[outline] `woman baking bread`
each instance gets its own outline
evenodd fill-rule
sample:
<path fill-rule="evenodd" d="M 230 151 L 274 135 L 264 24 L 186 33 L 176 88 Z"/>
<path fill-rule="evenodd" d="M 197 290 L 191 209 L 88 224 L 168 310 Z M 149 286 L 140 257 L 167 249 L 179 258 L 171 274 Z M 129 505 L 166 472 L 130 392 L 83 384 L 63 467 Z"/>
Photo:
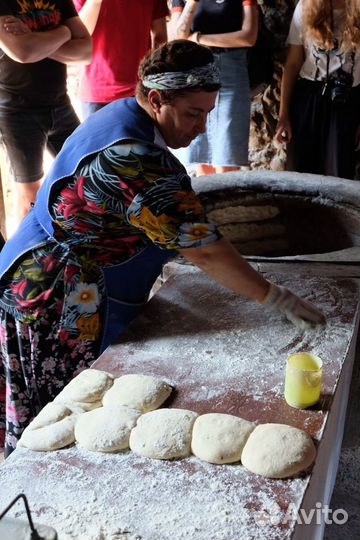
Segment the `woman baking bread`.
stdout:
<path fill-rule="evenodd" d="M 207 219 L 184 168 L 168 149 L 186 146 L 204 130 L 208 113 L 213 109 L 220 83 L 212 52 L 207 48 L 187 40 L 178 40 L 164 45 L 145 57 L 140 67 L 137 97 L 116 101 L 89 118 L 67 141 L 40 191 L 36 204 L 17 232 L 4 247 L 0 257 L 0 327 L 1 349 L 0 380 L 0 425 L 7 455 L 13 450 L 24 428 L 46 403 L 53 399 L 75 374 L 93 363 L 107 346 L 114 341 L 141 310 L 164 263 L 178 252 L 233 291 L 282 312 L 294 322 L 315 324 L 323 322 L 323 315 L 314 307 L 286 289 L 271 284 L 252 268 Z"/>

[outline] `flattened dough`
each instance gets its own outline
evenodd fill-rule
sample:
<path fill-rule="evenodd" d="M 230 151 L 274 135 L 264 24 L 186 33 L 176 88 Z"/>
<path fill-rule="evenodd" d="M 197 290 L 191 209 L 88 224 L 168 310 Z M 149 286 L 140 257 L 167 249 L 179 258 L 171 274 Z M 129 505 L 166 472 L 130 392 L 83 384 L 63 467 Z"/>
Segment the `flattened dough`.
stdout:
<path fill-rule="evenodd" d="M 21 445 L 36 451 L 50 451 L 59 449 L 71 444 L 75 441 L 74 430 L 75 423 L 77 416 L 73 414 L 62 419 L 50 425 L 46 425 L 43 427 L 36 429 L 26 429 L 20 439 Z"/>
<path fill-rule="evenodd" d="M 227 414 L 214 413 L 210 413 L 199 416 L 196 420 L 193 428 L 191 448 L 194 455 L 203 460 L 208 462 L 217 464 L 230 463 L 240 461 L 244 446 L 250 434 L 256 428 L 255 424 L 239 417 Z"/>
<path fill-rule="evenodd" d="M 191 437 L 194 422 L 198 415 L 194 412 L 182 409 L 160 409 L 144 414 L 138 419 L 137 426 L 131 431 L 130 438 L 130 447 L 132 451 L 142 456 L 155 459 L 166 459 L 181 458 L 190 455 Z"/>
<path fill-rule="evenodd" d="M 54 401 L 58 402 L 60 401 L 65 403 L 71 401 L 76 402 L 93 403 L 101 400 L 104 394 L 113 384 L 113 377 L 108 373 L 94 369 L 86 369 L 69 382 L 60 393 L 56 397 Z"/>
<path fill-rule="evenodd" d="M 224 208 L 212 210 L 208 212 L 208 217 L 219 225 L 230 223 L 239 223 L 261 221 L 276 217 L 280 212 L 279 208 L 268 205 L 260 205 L 256 206 L 237 206 L 233 207 L 231 206 Z"/>
<path fill-rule="evenodd" d="M 286 229 L 284 225 L 280 223 L 259 223 L 261 224 L 253 223 L 233 223 L 229 224 L 225 224 L 218 227 L 220 231 L 229 241 L 236 242 L 244 242 L 272 237 L 284 236 L 286 232 Z"/>
<path fill-rule="evenodd" d="M 289 249 L 289 242 L 284 238 L 279 237 L 277 238 L 269 238 L 271 237 L 260 240 L 256 240 L 245 242 L 235 242 L 235 247 L 241 254 L 246 255 L 264 255 L 275 252 L 284 251 Z"/>
<path fill-rule="evenodd" d="M 148 412 L 158 408 L 169 396 L 173 388 L 167 384 L 162 380 L 154 377 L 140 374 L 128 374 L 115 379 L 113 386 L 105 393 L 102 404 L 106 407 L 110 405 L 123 405 L 133 409 L 139 410 L 142 412 Z"/>
<path fill-rule="evenodd" d="M 257 426 L 249 437 L 242 454 L 242 462 L 245 467 L 252 472 L 268 478 L 285 478 L 296 474 L 308 468 L 314 461 L 316 454 L 316 450 L 313 442 L 311 438 L 305 431 L 287 425 L 270 423 Z"/>
<path fill-rule="evenodd" d="M 141 413 L 140 412 L 121 405 L 114 405 L 112 406 L 104 407 L 85 413 L 78 417 L 75 427 L 75 438 L 79 445 L 89 450 L 97 452 L 116 452 L 128 448 L 131 429 L 135 427 L 137 420 Z"/>

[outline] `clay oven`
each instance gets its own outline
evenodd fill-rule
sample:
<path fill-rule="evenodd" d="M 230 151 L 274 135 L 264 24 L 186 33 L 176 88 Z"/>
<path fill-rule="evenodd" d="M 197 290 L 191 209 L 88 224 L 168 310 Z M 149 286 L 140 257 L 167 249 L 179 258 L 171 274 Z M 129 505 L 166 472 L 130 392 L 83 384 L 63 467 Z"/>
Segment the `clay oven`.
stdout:
<path fill-rule="evenodd" d="M 194 179 L 193 185 L 210 215 L 224 224 L 219 226 L 225 235 L 238 246 L 240 252 L 252 259 L 277 261 L 332 262 L 357 265 L 360 261 L 360 185 L 355 181 L 316 175 L 260 170 L 256 171 L 229 173 Z M 255 211 L 261 207 L 263 210 L 257 216 Z M 237 219 L 235 207 L 239 212 Z"/>

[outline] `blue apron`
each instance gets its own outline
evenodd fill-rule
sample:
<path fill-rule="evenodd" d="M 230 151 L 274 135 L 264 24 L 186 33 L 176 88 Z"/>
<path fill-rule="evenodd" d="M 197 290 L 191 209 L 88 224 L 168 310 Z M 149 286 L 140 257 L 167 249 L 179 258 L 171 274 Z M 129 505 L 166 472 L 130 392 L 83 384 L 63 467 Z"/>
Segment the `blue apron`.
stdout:
<path fill-rule="evenodd" d="M 23 221 L 15 234 L 5 245 L 0 255 L 0 278 L 29 251 L 43 245 L 48 241 L 56 241 L 54 237 L 54 224 L 49 209 L 50 195 L 55 185 L 75 173 L 80 163 L 87 157 L 97 153 L 114 144 L 126 140 L 155 143 L 155 129 L 154 122 L 133 98 L 123 100 L 118 100 L 103 108 L 80 125 L 66 141 L 52 168 L 38 193 L 35 206 Z M 118 337 L 130 322 L 140 311 L 146 302 L 153 283 L 161 272 L 163 264 L 177 253 L 173 250 L 161 249 L 151 243 L 139 253 L 125 262 L 102 269 L 106 290 L 106 304 L 101 347 L 101 352 Z"/>

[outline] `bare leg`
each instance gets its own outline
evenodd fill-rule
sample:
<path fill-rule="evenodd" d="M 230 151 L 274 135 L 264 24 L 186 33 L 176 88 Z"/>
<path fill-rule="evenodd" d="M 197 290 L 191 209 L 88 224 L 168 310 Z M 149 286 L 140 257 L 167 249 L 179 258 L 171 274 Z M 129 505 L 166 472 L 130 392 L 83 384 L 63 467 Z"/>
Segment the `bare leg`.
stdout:
<path fill-rule="evenodd" d="M 240 170 L 240 167 L 219 167 L 221 166 L 214 167 L 210 165 L 206 164 L 196 165 L 196 175 L 199 176 L 214 174 L 218 174 L 227 172 Z"/>
<path fill-rule="evenodd" d="M 212 174 L 215 174 L 215 168 L 210 165 L 206 164 L 198 164 L 200 165 L 196 165 L 196 176 L 200 176 Z"/>
<path fill-rule="evenodd" d="M 240 167 L 215 167 L 215 170 L 217 174 L 233 171 L 237 171 L 240 170 Z"/>
<path fill-rule="evenodd" d="M 17 225 L 21 224 L 20 223 L 30 210 L 32 205 L 35 201 L 37 193 L 41 185 L 42 179 L 29 183 L 21 183 L 17 182 L 15 183 L 16 187 L 17 213 Z"/>

